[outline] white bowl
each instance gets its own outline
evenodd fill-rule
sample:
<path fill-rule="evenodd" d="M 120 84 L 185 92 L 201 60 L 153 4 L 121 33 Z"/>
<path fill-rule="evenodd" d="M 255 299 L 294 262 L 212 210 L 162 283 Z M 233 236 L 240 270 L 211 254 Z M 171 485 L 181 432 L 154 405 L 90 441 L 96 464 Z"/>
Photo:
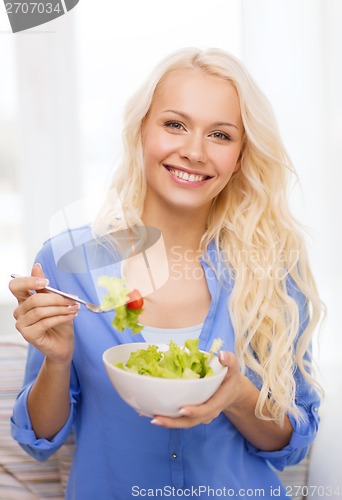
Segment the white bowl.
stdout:
<path fill-rule="evenodd" d="M 151 417 L 158 415 L 180 417 L 179 409 L 183 406 L 201 404 L 208 400 L 215 392 L 223 380 L 227 371 L 227 367 L 222 366 L 215 355 L 210 363 L 215 375 L 199 379 L 166 379 L 127 372 L 113 365 L 119 362 L 126 363 L 132 351 L 146 348 L 153 343 L 142 342 L 144 343 L 131 343 L 119 345 L 106 350 L 103 355 L 103 360 L 109 379 L 121 398 L 139 413 Z M 153 344 L 158 346 L 159 350 L 164 351 L 170 347 L 166 344 Z"/>

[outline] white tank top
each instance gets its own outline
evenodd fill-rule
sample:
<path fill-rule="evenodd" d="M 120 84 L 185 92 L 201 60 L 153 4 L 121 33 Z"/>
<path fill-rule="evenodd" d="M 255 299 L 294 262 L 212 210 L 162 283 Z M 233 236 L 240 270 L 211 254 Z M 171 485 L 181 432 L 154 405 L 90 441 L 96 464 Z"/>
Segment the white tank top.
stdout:
<path fill-rule="evenodd" d="M 149 326 L 145 326 L 141 332 L 146 342 L 159 343 L 164 343 L 168 344 L 171 340 L 177 344 L 183 346 L 186 340 L 190 339 L 194 339 L 198 338 L 201 332 L 204 323 L 194 326 L 182 328 L 157 328 Z"/>

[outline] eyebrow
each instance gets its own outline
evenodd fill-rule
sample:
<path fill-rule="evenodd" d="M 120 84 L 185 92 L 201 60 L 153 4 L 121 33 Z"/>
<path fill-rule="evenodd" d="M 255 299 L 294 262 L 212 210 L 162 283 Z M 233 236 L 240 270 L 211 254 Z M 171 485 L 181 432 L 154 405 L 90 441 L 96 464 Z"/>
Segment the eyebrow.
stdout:
<path fill-rule="evenodd" d="M 191 117 L 185 113 L 179 111 L 173 110 L 164 110 L 163 113 L 173 113 L 178 115 L 186 119 L 191 121 Z M 233 127 L 239 130 L 237 126 L 236 125 L 229 122 L 219 121 L 214 123 L 213 122 L 212 126 L 224 126 Z"/>

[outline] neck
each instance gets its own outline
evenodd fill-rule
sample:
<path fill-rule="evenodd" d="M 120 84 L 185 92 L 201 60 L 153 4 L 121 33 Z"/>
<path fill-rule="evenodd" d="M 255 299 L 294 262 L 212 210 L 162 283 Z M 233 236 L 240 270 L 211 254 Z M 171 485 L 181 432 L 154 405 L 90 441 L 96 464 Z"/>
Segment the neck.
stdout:
<path fill-rule="evenodd" d="M 156 227 L 161 231 L 166 249 L 168 253 L 176 246 L 184 250 L 191 250 L 196 251 L 198 250 L 201 238 L 205 230 L 208 209 L 200 209 L 185 211 L 187 210 L 169 208 L 163 209 L 159 206 L 155 208 L 145 204 L 143 215 L 143 220 L 145 225 Z"/>

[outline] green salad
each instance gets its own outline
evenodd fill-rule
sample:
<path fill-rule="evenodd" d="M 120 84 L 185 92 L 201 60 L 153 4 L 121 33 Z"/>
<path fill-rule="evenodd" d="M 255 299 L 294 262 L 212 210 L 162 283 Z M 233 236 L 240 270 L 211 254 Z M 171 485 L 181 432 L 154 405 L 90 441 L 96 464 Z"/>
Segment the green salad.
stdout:
<path fill-rule="evenodd" d="M 144 327 L 138 323 L 139 315 L 142 313 L 143 299 L 140 293 L 136 290 L 131 291 L 125 286 L 126 278 L 121 279 L 116 277 L 100 276 L 98 279 L 99 286 L 107 288 L 108 292 L 105 296 L 101 304 L 101 309 L 104 311 L 114 309 L 115 311 L 115 315 L 112 324 L 115 329 L 121 332 L 128 328 L 132 330 L 133 334 L 139 333 Z"/>
<path fill-rule="evenodd" d="M 222 346 L 222 339 L 215 339 L 209 352 L 203 352 L 198 349 L 198 345 L 199 339 L 190 339 L 185 342 L 185 347 L 181 347 L 172 341 L 169 344 L 168 350 L 163 352 L 158 350 L 158 346 L 154 345 L 147 346 L 147 349 L 140 349 L 131 353 L 129 358 L 125 365 L 121 362 L 113 365 L 126 371 L 138 374 L 164 378 L 177 378 L 181 379 L 202 378 L 212 376 L 214 373 L 209 364 L 211 358 Z"/>

